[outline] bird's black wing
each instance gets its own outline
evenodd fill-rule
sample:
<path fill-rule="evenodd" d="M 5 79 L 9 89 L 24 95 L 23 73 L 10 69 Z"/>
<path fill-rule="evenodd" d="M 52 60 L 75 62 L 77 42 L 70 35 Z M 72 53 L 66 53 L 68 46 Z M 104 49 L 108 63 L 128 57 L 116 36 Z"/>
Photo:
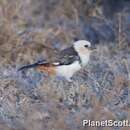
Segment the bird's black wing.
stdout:
<path fill-rule="evenodd" d="M 39 60 L 41 61 L 38 61 L 32 64 L 25 65 L 19 68 L 18 71 L 21 71 L 26 69 L 33 68 L 40 65 L 48 65 L 48 62 L 44 60 Z"/>
<path fill-rule="evenodd" d="M 74 49 L 75 48 L 72 47 L 65 49 L 60 52 L 58 56 L 53 60 L 55 61 L 49 62 L 45 61 L 47 60 L 42 60 L 35 63 L 23 66 L 17 70 L 19 71 L 27 69 L 32 68 L 43 65 L 46 66 L 52 66 L 50 65 L 54 66 L 52 65 L 56 66 L 63 65 L 67 65 L 71 64 L 75 61 L 80 61 L 80 58 L 78 54 Z"/>
<path fill-rule="evenodd" d="M 66 49 L 65 49 L 60 52 L 55 63 L 53 64 L 58 65 L 67 65 L 71 64 L 75 61 L 80 61 L 80 58 L 78 54 L 73 47 L 71 47 Z"/>

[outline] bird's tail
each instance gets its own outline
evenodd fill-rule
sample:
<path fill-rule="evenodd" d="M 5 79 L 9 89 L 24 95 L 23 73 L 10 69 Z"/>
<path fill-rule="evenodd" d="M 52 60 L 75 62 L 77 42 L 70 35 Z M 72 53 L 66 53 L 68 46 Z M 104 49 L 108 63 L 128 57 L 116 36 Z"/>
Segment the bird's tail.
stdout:
<path fill-rule="evenodd" d="M 23 66 L 22 67 L 17 70 L 20 71 L 27 69 L 34 68 L 39 66 L 49 64 L 44 60 L 40 61 L 39 61 L 35 63 Z"/>

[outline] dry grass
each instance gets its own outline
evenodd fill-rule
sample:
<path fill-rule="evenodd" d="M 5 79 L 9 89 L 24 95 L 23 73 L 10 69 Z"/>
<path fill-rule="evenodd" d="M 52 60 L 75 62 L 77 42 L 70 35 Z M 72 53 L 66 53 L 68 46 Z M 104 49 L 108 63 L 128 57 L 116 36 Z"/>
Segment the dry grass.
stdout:
<path fill-rule="evenodd" d="M 73 83 L 69 83 L 64 80 L 60 80 L 53 77 L 49 77 L 45 74 L 42 74 L 32 69 L 22 73 L 17 73 L 17 68 L 24 64 L 28 64 L 40 59 L 50 58 L 60 50 L 70 45 L 76 35 L 84 37 L 81 30 L 80 21 L 80 14 L 84 15 L 86 19 L 91 16 L 96 16 L 100 19 L 102 17 L 100 5 L 100 1 L 93 6 L 85 0 L 77 1 L 70 0 L 58 2 L 53 9 L 44 4 L 45 8 L 50 8 L 46 13 L 44 8 L 43 10 L 44 22 L 44 26 L 37 26 L 41 17 L 35 9 L 38 5 L 33 4 L 33 0 L 29 1 L 11 0 L 0 0 L 0 78 L 0 130 L 33 130 L 37 129 L 40 130 L 54 130 L 81 130 L 88 129 L 82 127 L 81 123 L 83 119 L 101 120 L 112 119 L 117 120 L 130 119 L 129 110 L 129 101 L 130 71 L 130 58 L 129 49 L 127 41 L 124 42 L 125 36 L 124 38 L 123 24 L 124 14 L 119 14 L 118 25 L 119 25 L 116 31 L 118 47 L 114 43 L 104 45 L 100 44 L 97 50 L 93 55 L 89 65 L 78 73 L 73 76 Z M 33 17 L 33 10 L 36 13 Z M 89 130 L 92 129 L 98 129 L 96 128 L 88 128 Z M 28 14 L 24 14 L 24 8 L 26 13 Z M 109 129 L 111 128 L 105 128 L 105 130 Z M 86 3 L 89 6 L 85 6 Z"/>

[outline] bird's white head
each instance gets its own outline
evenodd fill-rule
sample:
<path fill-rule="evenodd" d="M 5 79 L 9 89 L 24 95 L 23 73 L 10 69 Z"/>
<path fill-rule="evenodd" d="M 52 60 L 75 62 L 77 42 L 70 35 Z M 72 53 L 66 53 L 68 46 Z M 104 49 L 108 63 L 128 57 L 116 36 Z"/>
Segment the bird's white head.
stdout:
<path fill-rule="evenodd" d="M 94 49 L 96 48 L 92 47 L 91 43 L 88 41 L 84 40 L 80 40 L 73 43 L 73 45 L 75 50 L 80 53 L 81 52 L 88 51 L 89 52 L 93 50 Z"/>
<path fill-rule="evenodd" d="M 91 43 L 88 41 L 84 40 L 80 40 L 73 43 L 73 45 L 75 50 L 79 55 L 81 59 L 83 65 L 84 67 L 87 63 L 89 59 L 90 55 L 90 53 L 91 53 L 93 49 L 94 49 L 96 48 L 92 47 Z"/>

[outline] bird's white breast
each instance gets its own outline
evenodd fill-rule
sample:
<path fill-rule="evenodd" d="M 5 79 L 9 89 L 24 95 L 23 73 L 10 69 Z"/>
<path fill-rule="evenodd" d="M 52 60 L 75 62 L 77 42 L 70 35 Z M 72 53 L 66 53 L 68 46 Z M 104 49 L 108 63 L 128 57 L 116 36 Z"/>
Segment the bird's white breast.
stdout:
<path fill-rule="evenodd" d="M 79 48 L 75 51 L 77 51 L 79 56 L 81 60 L 82 65 L 83 67 L 86 66 L 90 58 L 90 51 L 85 49 L 86 48 Z"/>
<path fill-rule="evenodd" d="M 79 55 L 81 59 L 82 65 L 85 66 L 86 66 L 90 58 L 90 56 L 87 52 L 85 56 L 85 54 L 79 54 Z"/>
<path fill-rule="evenodd" d="M 65 65 L 57 66 L 56 71 L 59 76 L 63 76 L 68 79 L 72 77 L 74 73 L 81 69 L 81 64 L 80 66 L 79 61 L 75 61 L 75 62 L 69 65 Z"/>

